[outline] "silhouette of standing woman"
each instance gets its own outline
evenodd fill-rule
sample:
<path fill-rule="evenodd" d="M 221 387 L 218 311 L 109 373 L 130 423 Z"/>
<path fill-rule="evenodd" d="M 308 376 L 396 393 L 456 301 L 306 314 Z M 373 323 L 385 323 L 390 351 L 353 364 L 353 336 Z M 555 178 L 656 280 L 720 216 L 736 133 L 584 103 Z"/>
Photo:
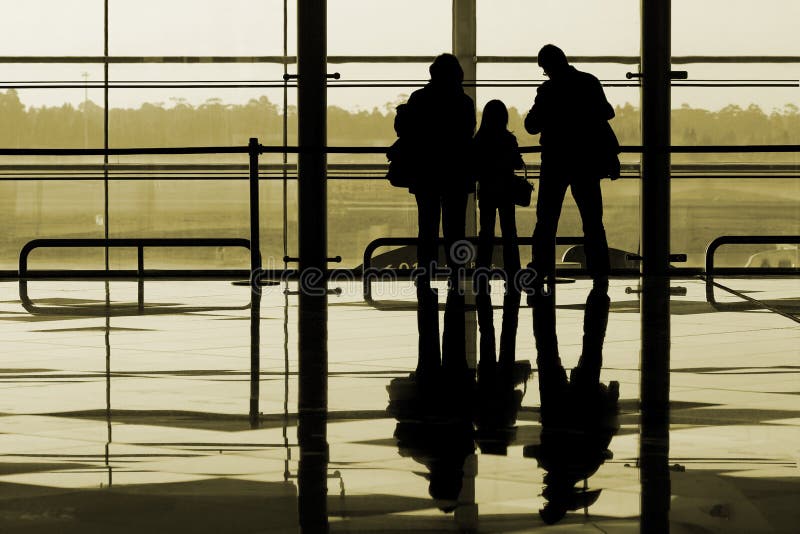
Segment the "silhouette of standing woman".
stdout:
<path fill-rule="evenodd" d="M 414 178 L 409 191 L 415 195 L 418 209 L 418 266 L 425 271 L 418 284 L 429 286 L 432 264 L 436 262 L 440 212 L 448 266 L 454 270 L 464 266 L 465 258 L 454 253 L 453 245 L 464 238 L 467 197 L 474 187 L 467 159 L 469 155 L 476 122 L 473 100 L 462 91 L 463 71 L 456 57 L 451 54 L 443 54 L 436 57 L 429 69 L 431 78 L 427 85 L 411 94 L 407 104 L 408 133 Z"/>
<path fill-rule="evenodd" d="M 491 100 L 485 105 L 480 128 L 475 137 L 475 149 L 479 190 L 480 226 L 477 265 L 482 268 L 491 266 L 496 213 L 499 214 L 503 243 L 503 264 L 509 281 L 520 267 L 519 251 L 515 242 L 517 236 L 513 192 L 514 170 L 523 168 L 523 162 L 515 136 L 507 130 L 508 110 L 501 100 Z"/>
<path fill-rule="evenodd" d="M 570 65 L 563 51 L 551 43 L 541 49 L 538 55 L 538 64 L 550 79 L 539 87 L 535 101 L 525 120 L 525 129 L 532 134 L 541 133 L 542 159 L 540 186 L 537 203 L 537 220 L 533 235 L 533 265 L 541 277 L 553 278 L 555 269 L 555 240 L 558 222 L 567 186 L 571 189 L 582 219 L 588 272 L 596 285 L 607 285 L 610 267 L 607 241 L 602 219 L 603 212 L 600 179 L 614 172 L 609 167 L 610 139 L 607 121 L 614 117 L 614 110 L 608 102 L 599 81 L 593 75 L 579 71 Z"/>
<path fill-rule="evenodd" d="M 467 197 L 474 188 L 474 181 L 470 175 L 469 157 L 476 120 L 473 100 L 462 91 L 463 71 L 456 57 L 451 54 L 443 54 L 435 58 L 429 69 L 431 78 L 428 84 L 412 93 L 405 108 L 401 128 L 411 176 L 409 191 L 415 195 L 418 211 L 418 229 L 417 258 L 421 273 L 417 278 L 419 349 L 416 376 L 418 380 L 434 379 L 443 366 L 454 373 L 466 369 L 464 341 L 464 295 L 457 291 L 450 291 L 445 318 L 445 338 L 441 351 L 439 345 L 438 296 L 430 284 L 438 255 L 439 220 L 441 215 L 447 263 L 451 271 L 451 288 L 457 287 L 456 273 L 461 272 L 467 260 L 466 250 L 456 251 L 456 243 L 464 239 Z"/>

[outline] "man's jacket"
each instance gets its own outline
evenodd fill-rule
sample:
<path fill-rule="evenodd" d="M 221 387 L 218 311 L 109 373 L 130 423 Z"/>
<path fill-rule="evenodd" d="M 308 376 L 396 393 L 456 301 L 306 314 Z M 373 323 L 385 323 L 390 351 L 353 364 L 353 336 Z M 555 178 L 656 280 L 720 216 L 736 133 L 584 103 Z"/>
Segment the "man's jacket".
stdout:
<path fill-rule="evenodd" d="M 532 134 L 541 133 L 540 142 L 542 149 L 542 175 L 569 175 L 573 177 L 593 177 L 600 178 L 613 175 L 613 160 L 618 164 L 619 145 L 607 121 L 614 117 L 614 110 L 607 100 L 599 80 L 592 75 L 569 66 L 565 71 L 545 82 L 538 89 L 534 104 L 525 119 L 525 129 Z"/>

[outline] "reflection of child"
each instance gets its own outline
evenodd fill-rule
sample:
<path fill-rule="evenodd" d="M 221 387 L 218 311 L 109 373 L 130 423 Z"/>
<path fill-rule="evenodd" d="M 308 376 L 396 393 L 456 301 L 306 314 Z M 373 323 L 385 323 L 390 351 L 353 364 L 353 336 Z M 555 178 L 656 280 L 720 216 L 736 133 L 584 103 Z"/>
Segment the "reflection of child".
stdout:
<path fill-rule="evenodd" d="M 520 267 L 519 252 L 515 242 L 517 236 L 513 192 L 514 170 L 524 167 L 515 136 L 507 130 L 508 112 L 504 103 L 499 100 L 491 100 L 485 106 L 480 127 L 475 137 L 476 161 L 479 190 L 480 226 L 477 264 L 488 268 L 492 262 L 492 242 L 494 238 L 495 214 L 499 212 L 500 224 L 503 240 L 503 263 L 507 274 L 516 272 Z"/>

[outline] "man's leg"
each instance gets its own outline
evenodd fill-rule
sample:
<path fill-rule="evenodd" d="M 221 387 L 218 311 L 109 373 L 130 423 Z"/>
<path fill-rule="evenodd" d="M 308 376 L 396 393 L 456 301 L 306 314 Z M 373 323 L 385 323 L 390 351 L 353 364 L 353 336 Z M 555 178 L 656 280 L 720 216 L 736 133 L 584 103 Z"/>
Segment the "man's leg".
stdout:
<path fill-rule="evenodd" d="M 557 228 L 564 197 L 566 192 L 567 182 L 563 179 L 552 177 L 545 177 L 540 180 L 536 211 L 537 219 L 533 233 L 532 256 L 532 263 L 538 274 L 539 281 L 548 276 L 552 277 L 555 273 L 555 240 Z"/>
<path fill-rule="evenodd" d="M 607 238 L 603 224 L 603 214 L 602 197 L 599 179 L 593 178 L 575 179 L 571 186 L 571 190 L 581 216 L 585 241 L 585 252 L 588 272 L 596 283 L 607 283 L 610 267 Z"/>
<path fill-rule="evenodd" d="M 584 315 L 582 352 L 578 364 L 572 371 L 572 382 L 590 388 L 595 388 L 599 385 L 599 381 L 602 365 L 603 344 L 607 329 L 610 306 L 610 300 L 606 290 L 594 288 L 589 294 L 586 301 Z"/>
<path fill-rule="evenodd" d="M 560 358 L 556 330 L 555 295 L 537 295 L 532 297 L 535 302 L 533 306 L 533 330 L 537 354 L 536 362 L 539 375 L 539 388 L 543 414 L 557 410 L 555 403 L 563 393 L 567 383 L 566 373 Z"/>

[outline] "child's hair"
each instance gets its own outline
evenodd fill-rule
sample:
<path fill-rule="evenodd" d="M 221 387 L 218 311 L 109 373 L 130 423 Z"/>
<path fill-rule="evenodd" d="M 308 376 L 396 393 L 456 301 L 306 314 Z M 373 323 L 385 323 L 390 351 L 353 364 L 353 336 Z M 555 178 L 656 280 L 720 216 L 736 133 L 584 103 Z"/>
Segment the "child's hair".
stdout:
<path fill-rule="evenodd" d="M 505 105 L 501 100 L 493 99 L 488 102 L 484 107 L 480 127 L 478 133 L 482 134 L 488 134 L 507 131 L 508 119 L 508 111 Z"/>

